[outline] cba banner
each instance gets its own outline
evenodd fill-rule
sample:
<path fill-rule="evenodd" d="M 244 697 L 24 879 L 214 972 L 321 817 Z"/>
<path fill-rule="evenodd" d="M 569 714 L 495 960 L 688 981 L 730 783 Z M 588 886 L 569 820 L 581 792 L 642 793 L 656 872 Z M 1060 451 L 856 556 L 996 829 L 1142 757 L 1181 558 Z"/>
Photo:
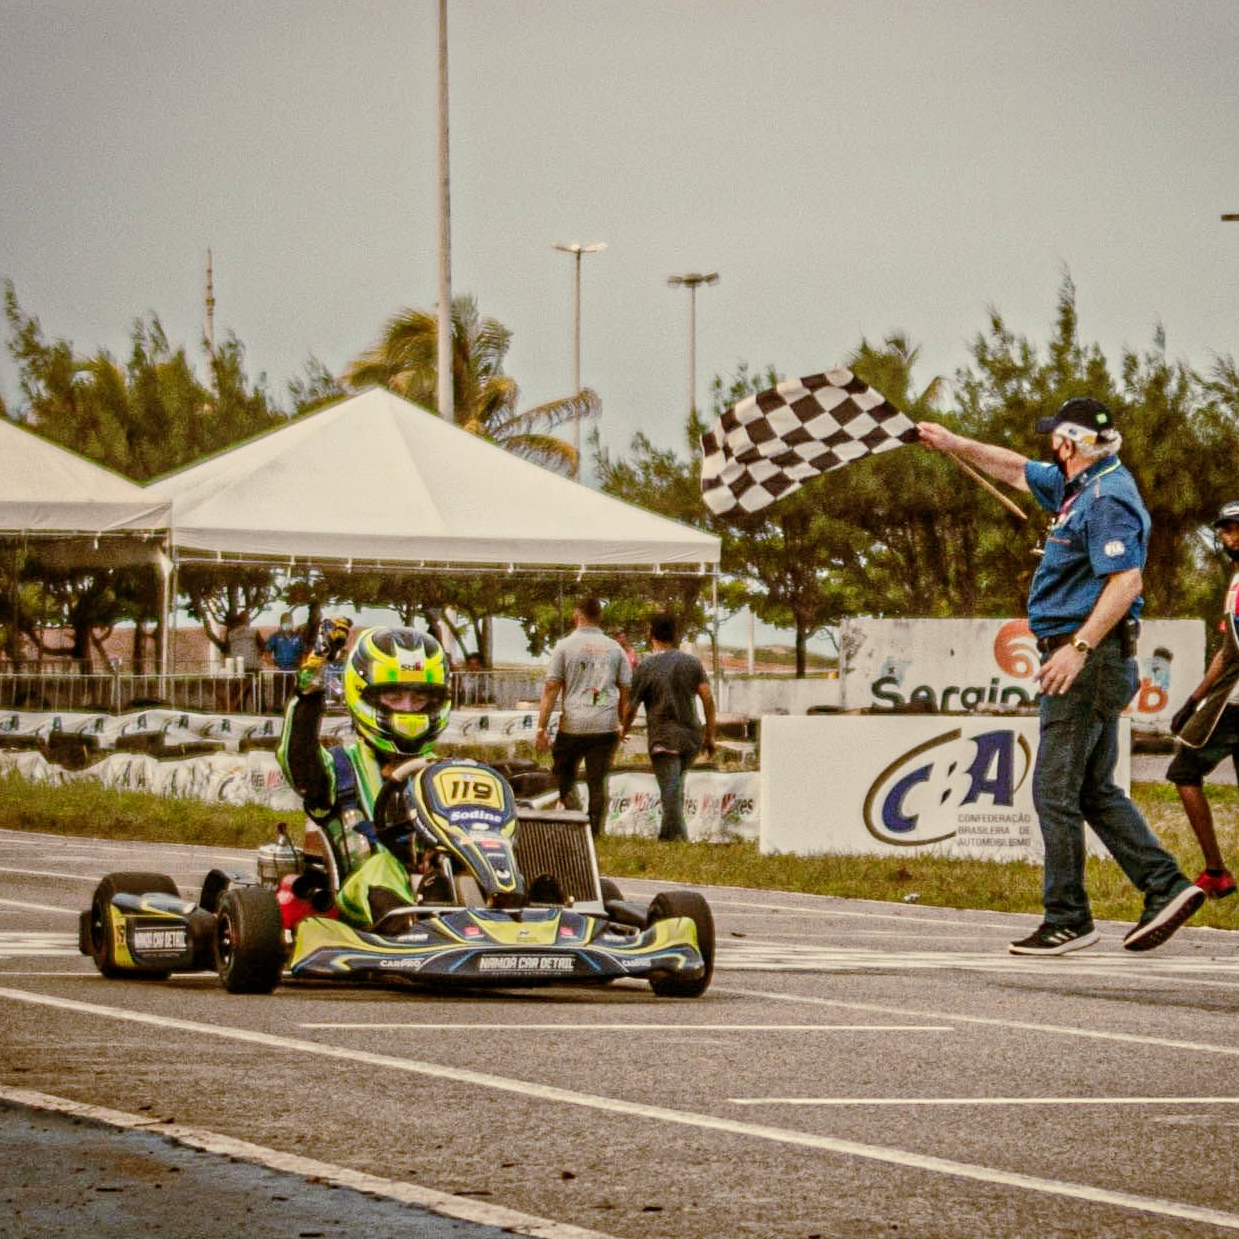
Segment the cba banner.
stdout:
<path fill-rule="evenodd" d="M 1043 849 L 1031 791 L 1038 736 L 1038 719 L 1025 717 L 893 716 L 764 717 L 763 721 L 760 850 L 764 853 L 820 854 L 824 853 L 893 854 L 916 852 L 983 859 L 1041 861 Z M 1130 722 L 1120 723 L 1120 751 L 1116 779 L 1124 787 L 1130 785 Z M 1102 855 L 1101 844 L 1087 831 L 1089 851 Z"/>

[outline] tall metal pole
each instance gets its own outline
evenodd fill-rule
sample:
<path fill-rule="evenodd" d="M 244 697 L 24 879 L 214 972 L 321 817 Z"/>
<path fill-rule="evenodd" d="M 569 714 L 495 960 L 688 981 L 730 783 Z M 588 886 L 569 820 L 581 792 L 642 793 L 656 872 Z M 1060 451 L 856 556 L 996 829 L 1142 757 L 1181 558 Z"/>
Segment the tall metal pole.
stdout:
<path fill-rule="evenodd" d="M 692 273 L 670 276 L 667 280 L 668 286 L 683 286 L 689 288 L 690 298 L 688 366 L 688 408 L 690 417 L 697 407 L 696 399 L 696 293 L 699 286 L 716 284 L 720 278 L 717 272 L 705 273 Z"/>
<path fill-rule="evenodd" d="M 606 248 L 606 243 L 602 242 L 585 245 L 574 243 L 554 243 L 553 249 L 574 255 L 573 342 L 572 394 L 575 398 L 581 392 L 580 363 L 581 297 L 581 259 L 583 254 L 598 252 Z M 572 442 L 575 455 L 573 474 L 574 479 L 579 479 L 580 443 L 580 426 L 579 411 L 574 411 L 572 426 L 573 430 Z"/>
<path fill-rule="evenodd" d="M 452 354 L 449 159 L 448 124 L 448 77 L 447 0 L 439 0 L 438 95 L 438 178 L 439 184 L 437 374 L 437 403 L 440 416 L 454 421 L 454 396 L 452 366 Z"/>

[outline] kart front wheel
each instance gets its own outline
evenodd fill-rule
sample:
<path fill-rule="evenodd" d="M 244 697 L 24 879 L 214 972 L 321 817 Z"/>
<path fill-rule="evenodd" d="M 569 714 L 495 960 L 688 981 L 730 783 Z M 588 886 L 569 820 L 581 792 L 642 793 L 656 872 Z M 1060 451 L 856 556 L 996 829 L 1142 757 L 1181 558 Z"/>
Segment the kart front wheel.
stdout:
<path fill-rule="evenodd" d="M 647 918 L 647 927 L 659 921 L 681 917 L 692 919 L 696 928 L 698 948 L 704 962 L 704 971 L 700 977 L 690 980 L 673 973 L 651 978 L 651 987 L 656 995 L 670 997 L 698 997 L 705 993 L 712 979 L 715 949 L 715 933 L 712 913 L 706 900 L 699 893 L 688 891 L 675 891 L 658 893 L 650 903 Z"/>
<path fill-rule="evenodd" d="M 285 959 L 283 929 L 278 902 L 273 892 L 262 886 L 229 887 L 219 898 L 215 936 L 215 963 L 222 985 L 230 993 L 253 994 L 270 994 L 279 983 Z"/>
<path fill-rule="evenodd" d="M 100 881 L 93 895 L 89 918 L 89 942 L 90 954 L 100 974 L 109 979 L 135 979 L 166 980 L 170 973 L 124 966 L 116 963 L 115 950 L 117 945 L 111 907 L 113 896 L 120 894 L 139 896 L 153 893 L 179 895 L 179 891 L 171 878 L 161 874 L 148 872 L 120 872 L 107 875 Z"/>

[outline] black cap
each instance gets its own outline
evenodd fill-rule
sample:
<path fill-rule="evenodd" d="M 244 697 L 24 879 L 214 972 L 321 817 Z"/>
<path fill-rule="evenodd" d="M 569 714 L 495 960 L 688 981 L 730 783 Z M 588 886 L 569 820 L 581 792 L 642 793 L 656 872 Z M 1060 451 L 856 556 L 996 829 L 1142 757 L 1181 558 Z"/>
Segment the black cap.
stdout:
<path fill-rule="evenodd" d="M 1038 434 L 1060 433 L 1074 441 L 1096 442 L 1111 439 L 1117 433 L 1112 416 L 1107 406 L 1092 398 L 1080 397 L 1067 400 L 1053 416 L 1040 419 L 1035 426 Z"/>
<path fill-rule="evenodd" d="M 1228 523 L 1239 523 L 1239 500 L 1232 500 L 1222 505 L 1217 515 L 1211 524 L 1213 528 L 1217 529 Z"/>

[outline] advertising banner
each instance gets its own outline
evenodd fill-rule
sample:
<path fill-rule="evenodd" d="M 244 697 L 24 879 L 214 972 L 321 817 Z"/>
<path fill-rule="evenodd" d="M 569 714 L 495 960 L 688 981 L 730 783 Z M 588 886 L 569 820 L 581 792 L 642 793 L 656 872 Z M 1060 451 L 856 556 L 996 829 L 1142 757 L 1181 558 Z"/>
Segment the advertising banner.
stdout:
<path fill-rule="evenodd" d="M 234 805 L 257 804 L 299 815 L 302 808 L 300 796 L 287 784 L 272 752 L 261 750 L 211 753 L 182 760 L 166 760 L 147 753 L 109 753 L 83 770 L 67 770 L 36 750 L 0 750 L 0 774 L 13 772 L 33 783 L 46 784 L 91 781 L 110 788 Z M 691 840 L 758 839 L 758 773 L 690 771 L 685 780 L 685 818 Z M 662 806 L 656 781 L 651 773 L 615 772 L 609 778 L 609 807 L 606 828 L 609 833 L 657 837 Z M 583 805 L 587 794 L 583 783 L 577 789 Z"/>
<path fill-rule="evenodd" d="M 684 816 L 690 841 L 756 840 L 759 834 L 758 795 L 758 773 L 697 771 L 689 770 L 684 777 Z M 652 774 L 618 771 L 608 777 L 609 804 L 605 827 L 608 834 L 657 838 L 661 823 L 661 800 L 656 780 Z M 581 804 L 585 804 L 586 790 L 582 783 L 578 788 Z"/>
<path fill-rule="evenodd" d="M 841 628 L 842 708 L 846 710 L 923 710 L 927 712 L 1008 711 L 1034 706 L 1039 687 L 1033 678 L 1040 665 L 1035 641 L 1025 619 L 970 619 L 948 620 L 860 618 L 845 620 Z M 1136 725 L 1166 731 L 1171 717 L 1204 674 L 1205 628 L 1201 620 L 1151 620 L 1142 625 L 1137 654 L 1140 686 L 1128 712 Z"/>
<path fill-rule="evenodd" d="M 1032 775 L 1038 741 L 1038 720 L 1034 717 L 850 716 L 764 717 L 759 796 L 762 808 L 759 840 L 762 853 L 820 854 L 829 853 L 894 855 L 919 853 L 984 859 L 1040 861 L 1044 852 L 1032 795 Z M 1122 719 L 1116 780 L 1125 790 L 1130 787 L 1130 720 Z M 1098 840 L 1087 830 L 1089 851 L 1105 854 Z"/>

